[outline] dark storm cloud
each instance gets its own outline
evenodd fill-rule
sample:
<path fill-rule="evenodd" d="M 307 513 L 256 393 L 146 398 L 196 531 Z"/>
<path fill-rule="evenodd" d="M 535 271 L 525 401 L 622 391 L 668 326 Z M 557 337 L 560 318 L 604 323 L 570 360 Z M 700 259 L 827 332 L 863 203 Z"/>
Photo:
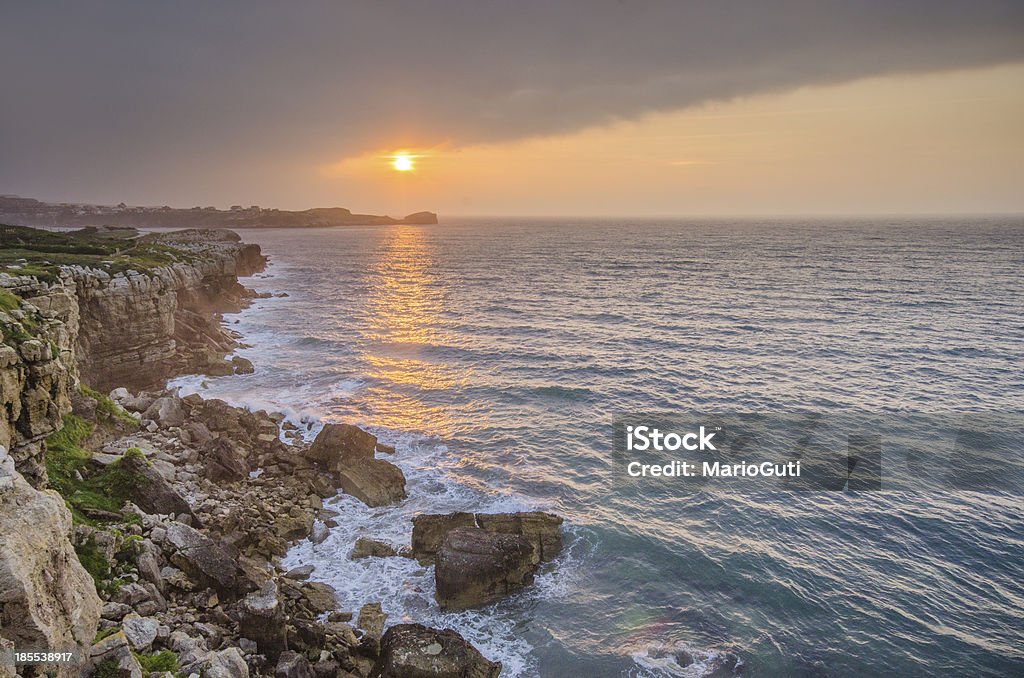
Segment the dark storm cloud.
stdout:
<path fill-rule="evenodd" d="M 1016 61 L 1024 58 L 1024 2 L 862 2 L 526 2 L 130 2 L 5 3 L 0 12 L 0 70 L 4 98 L 0 111 L 0 192 L 11 186 L 45 195 L 79 194 L 110 181 L 128 182 L 136 189 L 190 169 L 190 180 L 224 184 L 242 163 L 280 163 L 284 172 L 290 159 L 335 158 L 382 146 L 448 141 L 459 144 L 561 132 L 653 111 L 676 109 L 712 100 L 888 73 L 936 71 Z"/>

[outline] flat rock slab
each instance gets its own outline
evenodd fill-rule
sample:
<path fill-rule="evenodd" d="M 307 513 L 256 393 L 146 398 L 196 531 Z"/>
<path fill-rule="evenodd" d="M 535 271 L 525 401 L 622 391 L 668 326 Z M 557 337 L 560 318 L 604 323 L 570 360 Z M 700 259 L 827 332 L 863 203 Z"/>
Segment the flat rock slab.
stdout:
<path fill-rule="evenodd" d="M 496 514 L 455 512 L 448 514 L 422 514 L 413 518 L 412 547 L 413 556 L 423 565 L 433 564 L 435 556 L 448 532 L 458 527 L 474 526 L 491 532 L 523 536 L 529 539 L 535 550 L 535 562 L 548 562 L 559 554 L 563 546 L 561 527 L 563 520 L 560 516 L 544 512 L 521 512 Z"/>

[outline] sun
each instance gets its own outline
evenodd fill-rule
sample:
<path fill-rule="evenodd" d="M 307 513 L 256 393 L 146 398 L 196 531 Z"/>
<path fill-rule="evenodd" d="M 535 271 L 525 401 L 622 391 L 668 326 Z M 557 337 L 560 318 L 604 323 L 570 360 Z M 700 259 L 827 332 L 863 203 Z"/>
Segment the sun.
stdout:
<path fill-rule="evenodd" d="M 414 168 L 413 156 L 402 154 L 393 156 L 392 167 L 397 171 L 404 172 L 410 171 Z"/>

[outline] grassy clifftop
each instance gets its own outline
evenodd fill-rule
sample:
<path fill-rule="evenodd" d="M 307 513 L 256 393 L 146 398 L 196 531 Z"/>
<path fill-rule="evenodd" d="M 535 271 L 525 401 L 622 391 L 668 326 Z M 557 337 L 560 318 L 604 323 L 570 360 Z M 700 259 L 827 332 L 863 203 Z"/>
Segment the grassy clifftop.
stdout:
<path fill-rule="evenodd" d="M 77 265 L 100 269 L 112 275 L 129 270 L 145 273 L 155 268 L 193 260 L 193 254 L 141 235 L 135 228 L 99 228 L 91 227 L 69 232 L 54 232 L 19 226 L 0 225 L 0 272 L 12 275 L 28 275 L 51 283 L 58 279 L 60 266 Z"/>

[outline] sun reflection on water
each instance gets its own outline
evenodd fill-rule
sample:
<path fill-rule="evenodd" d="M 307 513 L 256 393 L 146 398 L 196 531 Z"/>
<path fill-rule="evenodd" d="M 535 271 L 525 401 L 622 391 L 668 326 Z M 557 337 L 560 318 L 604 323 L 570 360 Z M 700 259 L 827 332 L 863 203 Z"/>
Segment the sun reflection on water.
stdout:
<path fill-rule="evenodd" d="M 376 250 L 376 257 L 371 269 L 371 284 L 368 297 L 369 321 L 362 333 L 364 342 L 360 357 L 374 382 L 384 384 L 372 397 L 375 407 L 375 421 L 383 426 L 406 431 L 429 431 L 435 435 L 446 436 L 452 434 L 453 420 L 445 407 L 427 405 L 420 392 L 455 388 L 468 382 L 468 374 L 431 355 L 431 351 L 453 341 L 441 328 L 438 317 L 444 308 L 444 289 L 431 271 L 437 263 L 423 228 L 410 226 L 398 226 L 387 231 Z"/>

